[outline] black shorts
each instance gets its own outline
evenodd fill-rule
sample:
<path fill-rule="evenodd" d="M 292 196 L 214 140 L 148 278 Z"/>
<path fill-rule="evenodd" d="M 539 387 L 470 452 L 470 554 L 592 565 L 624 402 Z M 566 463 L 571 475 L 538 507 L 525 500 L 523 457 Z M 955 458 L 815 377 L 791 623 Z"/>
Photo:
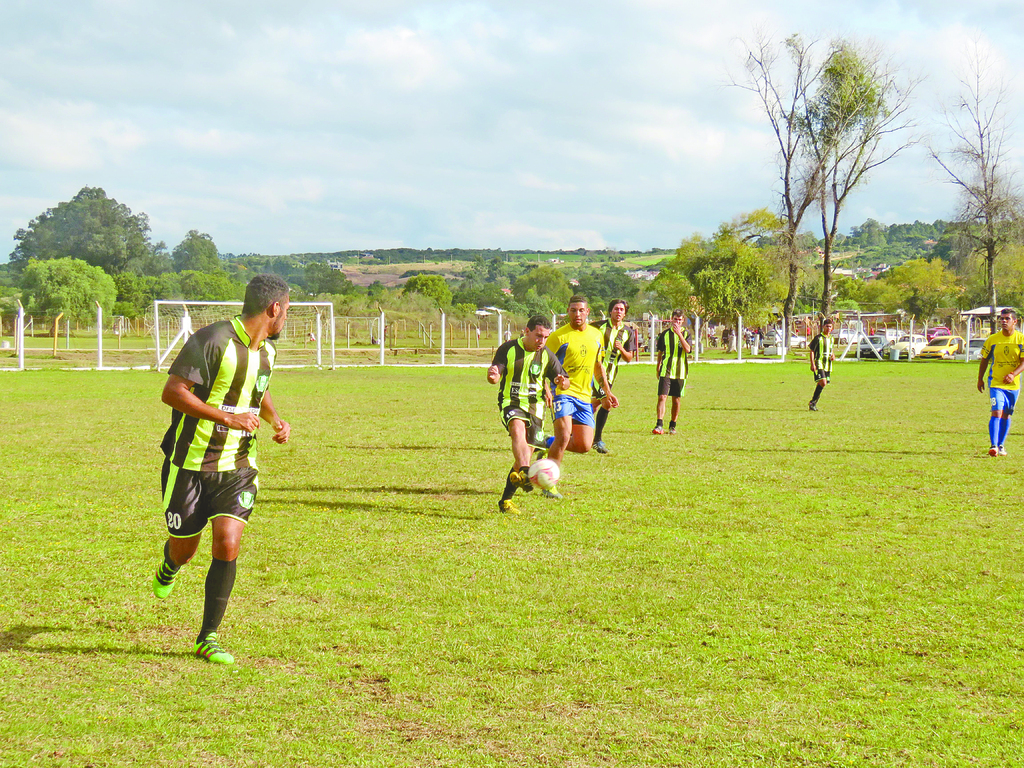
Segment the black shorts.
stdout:
<path fill-rule="evenodd" d="M 598 384 L 596 378 L 592 383 L 592 400 L 600 400 L 607 396 L 603 388 Z M 617 366 L 609 373 L 605 372 L 608 379 L 608 386 L 613 386 L 614 381 L 618 368 Z"/>
<path fill-rule="evenodd" d="M 161 475 L 164 513 L 169 536 L 176 538 L 186 538 L 200 534 L 212 518 L 226 516 L 247 522 L 253 508 L 258 489 L 258 471 L 252 468 L 243 468 L 226 472 L 201 472 L 181 469 L 171 464 L 169 459 L 165 459 Z"/>
<path fill-rule="evenodd" d="M 826 373 L 820 370 L 816 371 L 812 371 L 812 375 L 816 384 L 826 384 L 830 383 L 830 373 Z"/>
<path fill-rule="evenodd" d="M 526 433 L 527 443 L 535 447 L 545 447 L 545 442 L 546 436 L 544 432 L 542 419 L 531 414 L 521 408 L 509 406 L 503 409 L 501 413 L 504 426 L 507 430 L 510 423 L 515 420 L 525 421 L 527 425 Z"/>
<path fill-rule="evenodd" d="M 683 397 L 685 386 L 685 379 L 679 379 L 663 376 L 659 378 L 658 396 L 669 396 L 675 398 Z"/>

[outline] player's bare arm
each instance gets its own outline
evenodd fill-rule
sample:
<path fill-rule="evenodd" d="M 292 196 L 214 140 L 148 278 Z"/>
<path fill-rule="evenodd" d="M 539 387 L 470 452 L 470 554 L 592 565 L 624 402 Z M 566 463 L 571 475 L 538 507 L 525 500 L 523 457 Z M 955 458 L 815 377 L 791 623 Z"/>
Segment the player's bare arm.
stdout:
<path fill-rule="evenodd" d="M 204 402 L 192 392 L 193 382 L 173 374 L 169 374 L 161 398 L 163 403 L 189 416 L 212 421 L 232 429 L 253 432 L 259 427 L 259 418 L 248 411 L 236 413 L 229 413 L 213 407 Z"/>
<path fill-rule="evenodd" d="M 621 360 L 627 363 L 631 363 L 634 357 L 634 353 L 626 350 L 620 341 L 616 341 L 614 347 L 619 353 Z"/>
<path fill-rule="evenodd" d="M 487 375 L 487 379 L 488 383 L 492 384 L 496 384 L 499 382 L 501 374 L 501 369 L 496 365 L 492 365 L 488 368 Z"/>
<path fill-rule="evenodd" d="M 279 417 L 269 392 L 265 392 L 261 403 L 260 416 L 271 425 L 275 432 L 272 438 L 276 443 L 282 444 L 287 443 L 290 437 L 290 424 Z"/>
<path fill-rule="evenodd" d="M 984 379 L 989 363 L 988 358 L 983 358 L 979 364 L 979 368 L 977 386 L 979 392 L 984 393 L 986 389 Z"/>

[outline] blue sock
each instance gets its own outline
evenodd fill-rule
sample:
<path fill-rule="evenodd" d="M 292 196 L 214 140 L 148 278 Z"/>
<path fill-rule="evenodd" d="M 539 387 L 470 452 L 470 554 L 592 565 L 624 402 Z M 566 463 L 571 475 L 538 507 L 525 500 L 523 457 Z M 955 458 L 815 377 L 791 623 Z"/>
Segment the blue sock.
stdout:
<path fill-rule="evenodd" d="M 554 441 L 555 437 L 554 436 L 550 436 L 546 438 L 545 443 L 546 448 L 550 448 Z"/>
<path fill-rule="evenodd" d="M 998 440 L 997 446 L 1002 446 L 1005 444 L 1005 440 L 1009 432 L 1011 420 L 1009 416 L 1005 416 L 999 421 Z"/>
<path fill-rule="evenodd" d="M 1000 423 L 1001 419 L 994 417 L 990 417 L 989 425 L 990 443 L 993 446 L 998 446 L 998 436 L 1000 429 Z"/>

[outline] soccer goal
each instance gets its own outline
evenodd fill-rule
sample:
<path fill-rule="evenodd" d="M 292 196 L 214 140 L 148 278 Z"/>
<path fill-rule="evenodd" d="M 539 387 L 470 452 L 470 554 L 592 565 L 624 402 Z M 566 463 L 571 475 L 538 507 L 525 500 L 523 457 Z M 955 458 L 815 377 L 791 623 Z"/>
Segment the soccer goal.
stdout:
<path fill-rule="evenodd" d="M 334 308 L 330 302 L 290 302 L 286 324 L 276 342 L 278 352 L 277 367 L 336 367 Z M 165 366 L 169 357 L 197 330 L 213 322 L 229 319 L 240 313 L 243 302 L 216 302 L 156 300 L 153 307 L 152 333 L 154 338 L 158 371 Z"/>

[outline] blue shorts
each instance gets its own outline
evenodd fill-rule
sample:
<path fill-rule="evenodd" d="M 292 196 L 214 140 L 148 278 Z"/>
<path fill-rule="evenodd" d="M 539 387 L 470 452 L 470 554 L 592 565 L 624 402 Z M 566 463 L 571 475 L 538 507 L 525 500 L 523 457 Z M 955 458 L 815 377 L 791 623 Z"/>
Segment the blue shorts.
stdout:
<path fill-rule="evenodd" d="M 564 394 L 555 396 L 553 403 L 554 416 L 556 420 L 570 415 L 573 422 L 587 426 L 596 427 L 596 422 L 594 412 L 590 402 L 582 400 L 573 396 Z"/>
<path fill-rule="evenodd" d="M 1009 416 L 1013 414 L 1014 408 L 1019 394 L 1019 390 L 1013 390 L 998 388 L 990 388 L 991 407 L 993 411 L 997 410 L 1001 410 L 1005 416 Z"/>

